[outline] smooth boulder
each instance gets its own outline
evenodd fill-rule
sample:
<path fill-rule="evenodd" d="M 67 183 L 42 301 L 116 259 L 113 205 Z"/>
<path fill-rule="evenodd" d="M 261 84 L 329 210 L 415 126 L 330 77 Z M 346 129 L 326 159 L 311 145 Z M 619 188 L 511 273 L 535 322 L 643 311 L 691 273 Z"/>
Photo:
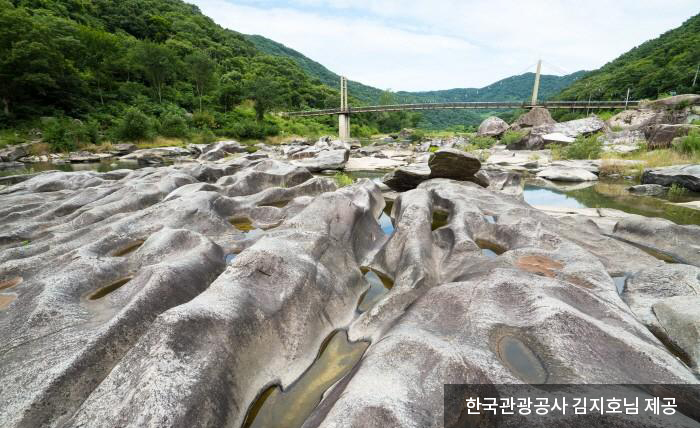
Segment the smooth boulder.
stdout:
<path fill-rule="evenodd" d="M 684 187 L 692 191 L 700 192 L 700 164 L 689 164 L 687 165 L 679 165 L 654 169 L 644 171 L 641 180 L 642 184 L 657 184 L 669 187 L 674 184 Z"/>
<path fill-rule="evenodd" d="M 430 178 L 431 171 L 428 164 L 413 164 L 397 168 L 385 175 L 382 180 L 383 183 L 393 190 L 401 192 L 407 191 L 415 188 L 424 181 Z"/>
<path fill-rule="evenodd" d="M 295 165 L 304 167 L 313 172 L 319 172 L 325 170 L 340 170 L 344 169 L 345 165 L 349 158 L 349 149 L 336 149 L 334 150 L 323 150 L 319 152 L 314 157 L 297 160 L 291 162 Z"/>
<path fill-rule="evenodd" d="M 509 126 L 505 121 L 495 116 L 490 116 L 481 123 L 476 134 L 480 136 L 497 137 L 501 136 L 508 128 Z"/>
<path fill-rule="evenodd" d="M 511 129 L 517 130 L 545 125 L 552 125 L 556 123 L 547 109 L 542 107 L 535 107 L 528 112 L 522 115 L 511 125 Z"/>
<path fill-rule="evenodd" d="M 464 181 L 471 181 L 481 167 L 481 163 L 478 158 L 471 154 L 460 150 L 449 148 L 444 148 L 432 154 L 428 162 L 430 170 L 430 178 L 446 178 Z"/>
<path fill-rule="evenodd" d="M 587 170 L 582 168 L 576 168 L 556 166 L 546 168 L 538 173 L 537 172 L 537 177 L 543 178 L 554 181 L 581 182 L 598 180 L 598 176 Z"/>

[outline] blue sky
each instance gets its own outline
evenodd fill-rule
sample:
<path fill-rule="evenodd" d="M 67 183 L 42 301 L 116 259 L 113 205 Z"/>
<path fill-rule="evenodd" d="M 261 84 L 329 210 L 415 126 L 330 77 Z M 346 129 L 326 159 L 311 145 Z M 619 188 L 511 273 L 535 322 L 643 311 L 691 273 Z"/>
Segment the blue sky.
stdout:
<path fill-rule="evenodd" d="M 637 45 L 677 26 L 700 11 L 697 0 L 622 0 L 614 1 L 592 0 L 498 0 L 480 1 L 458 0 L 259 0 L 185 0 L 193 3 L 220 25 L 246 34 L 259 34 L 284 44 L 319 62 L 335 72 L 357 81 L 384 89 L 416 91 L 465 87 L 481 87 L 508 76 L 534 70 L 533 66 L 538 58 L 544 59 L 543 73 L 554 74 L 597 68 Z"/>

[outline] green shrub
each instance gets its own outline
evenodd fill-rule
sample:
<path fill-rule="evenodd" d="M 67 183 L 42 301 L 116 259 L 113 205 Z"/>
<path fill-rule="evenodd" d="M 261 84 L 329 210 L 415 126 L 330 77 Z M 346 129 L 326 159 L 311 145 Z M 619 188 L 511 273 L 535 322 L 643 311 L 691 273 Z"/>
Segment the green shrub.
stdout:
<path fill-rule="evenodd" d="M 496 145 L 496 141 L 494 138 L 485 136 L 475 136 L 470 138 L 470 143 L 476 146 L 477 148 L 482 149 L 486 149 L 492 147 L 495 143 Z"/>
<path fill-rule="evenodd" d="M 334 179 L 338 187 L 344 187 L 349 186 L 353 184 L 353 181 L 351 177 L 346 174 L 341 172 L 337 172 L 334 176 Z"/>
<path fill-rule="evenodd" d="M 192 143 L 197 144 L 208 144 L 216 141 L 217 139 L 216 135 L 212 131 L 208 129 L 203 130 L 195 133 L 191 138 Z"/>
<path fill-rule="evenodd" d="M 505 132 L 501 138 L 501 143 L 505 144 L 507 145 L 518 141 L 524 137 L 525 133 L 517 131 L 510 131 L 510 130 Z"/>
<path fill-rule="evenodd" d="M 254 153 L 258 151 L 258 148 L 254 146 L 250 145 L 248 146 L 246 146 L 245 149 L 247 153 Z"/>
<path fill-rule="evenodd" d="M 192 119 L 194 126 L 198 128 L 202 128 L 215 129 L 219 127 L 215 117 L 212 113 L 205 111 L 201 111 L 203 112 L 198 112 L 194 113 Z"/>
<path fill-rule="evenodd" d="M 115 132 L 115 137 L 119 140 L 129 141 L 148 140 L 154 138 L 154 131 L 153 120 L 140 110 L 134 107 L 130 107 L 125 110 L 124 116 L 117 124 Z"/>
<path fill-rule="evenodd" d="M 422 141 L 425 137 L 425 132 L 421 130 L 414 130 L 408 139 L 412 142 L 418 142 Z"/>
<path fill-rule="evenodd" d="M 80 121 L 69 118 L 51 118 L 44 121 L 42 132 L 43 141 L 48 144 L 52 152 L 67 152 L 77 150 L 81 145 L 92 142 L 91 127 L 85 125 Z"/>
<path fill-rule="evenodd" d="M 161 120 L 160 130 L 159 132 L 162 136 L 174 138 L 183 138 L 187 137 L 189 130 L 187 120 L 182 115 L 171 113 L 164 116 Z"/>
<path fill-rule="evenodd" d="M 673 149 L 681 153 L 690 154 L 700 153 L 700 131 L 696 130 L 691 130 L 687 136 L 680 138 L 680 141 L 674 144 Z"/>
<path fill-rule="evenodd" d="M 599 139 L 597 133 L 588 137 L 580 136 L 572 143 L 562 149 L 562 157 L 568 159 L 599 159 L 602 148 L 602 143 Z"/>
<path fill-rule="evenodd" d="M 673 183 L 669 189 L 668 192 L 669 198 L 673 200 L 681 197 L 685 195 L 688 191 L 686 188 L 676 183 Z"/>
<path fill-rule="evenodd" d="M 438 151 L 439 149 L 439 147 L 437 146 L 431 146 L 428 148 L 428 152 L 429 152 L 433 153 Z"/>

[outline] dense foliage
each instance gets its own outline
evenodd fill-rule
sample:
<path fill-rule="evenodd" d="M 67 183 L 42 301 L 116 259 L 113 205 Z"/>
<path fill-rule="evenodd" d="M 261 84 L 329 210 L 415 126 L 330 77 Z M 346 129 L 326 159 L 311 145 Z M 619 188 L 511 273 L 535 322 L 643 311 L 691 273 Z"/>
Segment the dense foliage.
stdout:
<path fill-rule="evenodd" d="M 34 125 L 42 129 L 47 122 L 38 121 L 39 116 L 59 118 L 47 125 L 56 127 L 62 124 L 70 137 L 72 128 L 88 123 L 99 123 L 100 131 L 116 139 L 135 139 L 157 134 L 180 137 L 191 129 L 230 134 L 243 138 L 257 138 L 278 132 L 281 126 L 301 131 L 334 129 L 333 121 L 324 119 L 316 121 L 301 120 L 292 122 L 264 115 L 271 110 L 317 108 L 339 105 L 339 92 L 310 77 L 290 59 L 262 54 L 240 34 L 221 28 L 195 7 L 178 0 L 12 0 L 0 0 L 0 126 L 7 128 Z M 123 129 L 127 122 L 140 124 L 139 131 Z M 64 117 L 81 119 L 69 126 Z"/>
<path fill-rule="evenodd" d="M 629 87 L 631 99 L 654 99 L 665 93 L 697 93 L 700 89 L 700 76 L 693 88 L 692 84 L 697 68 L 700 63 L 700 14 L 688 19 L 682 26 L 664 33 L 656 39 L 650 40 L 633 49 L 576 82 L 557 96 L 558 99 L 577 100 L 585 100 L 590 97 L 601 100 L 610 99 L 624 99 Z"/>

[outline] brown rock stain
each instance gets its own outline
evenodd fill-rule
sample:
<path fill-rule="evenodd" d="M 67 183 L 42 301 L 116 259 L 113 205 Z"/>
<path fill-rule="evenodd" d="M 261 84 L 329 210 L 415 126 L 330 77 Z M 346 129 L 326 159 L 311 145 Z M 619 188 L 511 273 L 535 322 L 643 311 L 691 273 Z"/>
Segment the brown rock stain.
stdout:
<path fill-rule="evenodd" d="M 535 255 L 525 256 L 521 257 L 516 260 L 516 267 L 525 271 L 552 278 L 556 276 L 556 270 L 561 269 L 564 265 L 559 262 L 543 256 Z"/>

